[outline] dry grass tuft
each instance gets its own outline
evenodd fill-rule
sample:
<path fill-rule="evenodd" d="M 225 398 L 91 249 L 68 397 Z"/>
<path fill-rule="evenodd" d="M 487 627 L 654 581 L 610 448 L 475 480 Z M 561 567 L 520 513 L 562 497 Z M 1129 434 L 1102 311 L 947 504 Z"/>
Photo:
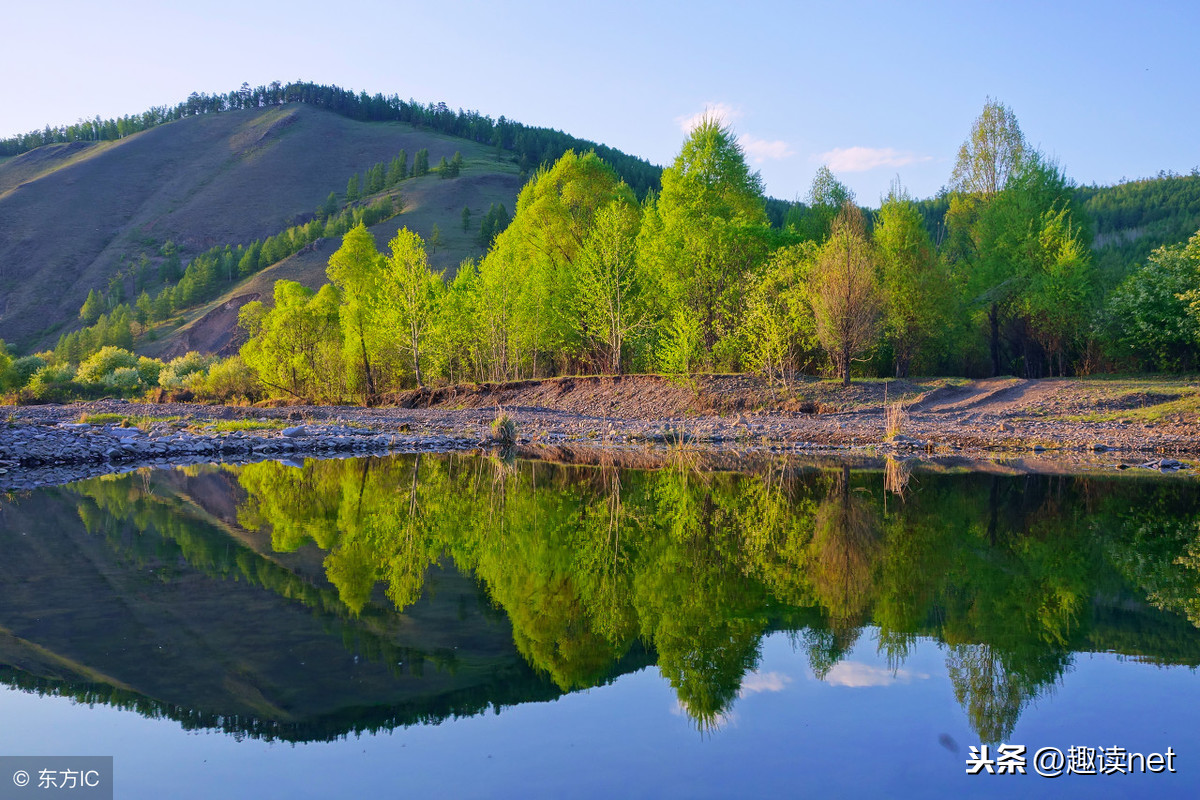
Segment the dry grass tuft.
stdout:
<path fill-rule="evenodd" d="M 504 446 L 511 446 L 516 443 L 517 435 L 517 424 L 514 418 L 501 408 L 491 425 L 492 439 Z"/>
<path fill-rule="evenodd" d="M 908 415 L 902 403 L 897 402 L 885 407 L 885 437 L 890 438 L 897 435 L 902 434 L 908 423 Z"/>

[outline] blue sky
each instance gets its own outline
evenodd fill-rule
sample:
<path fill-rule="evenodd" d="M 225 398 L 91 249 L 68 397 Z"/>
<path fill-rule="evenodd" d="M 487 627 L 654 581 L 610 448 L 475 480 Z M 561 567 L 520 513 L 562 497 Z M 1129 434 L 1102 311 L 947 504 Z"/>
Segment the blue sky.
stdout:
<path fill-rule="evenodd" d="M 1078 183 L 1106 183 L 1200 166 L 1200 63 L 1194 46 L 1200 11 L 1198 3 L 852 2 L 775 3 L 635 2 L 628 3 L 294 2 L 99 3 L 70 0 L 49 6 L 27 3 L 3 12 L 10 45 L 0 50 L 0 70 L 11 77 L 0 104 L 0 136 L 93 116 L 111 117 L 178 102 L 191 91 L 226 92 L 241 84 L 302 79 L 451 105 L 556 128 L 666 164 L 679 150 L 687 120 L 707 108 L 721 111 L 738 134 L 771 195 L 787 199 L 805 196 L 816 168 L 826 162 L 866 205 L 875 205 L 897 175 L 916 197 L 932 196 L 948 179 L 957 150 L 989 95 L 1012 107 L 1030 143 L 1052 156 Z"/>

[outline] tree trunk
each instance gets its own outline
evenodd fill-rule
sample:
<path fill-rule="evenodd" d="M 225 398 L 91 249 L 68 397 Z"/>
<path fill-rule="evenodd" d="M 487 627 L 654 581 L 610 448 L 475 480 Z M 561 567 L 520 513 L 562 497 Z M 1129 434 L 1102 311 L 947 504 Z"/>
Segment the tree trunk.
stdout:
<path fill-rule="evenodd" d="M 993 303 L 989 310 L 990 336 L 990 343 L 992 362 L 992 377 L 997 377 L 1000 373 L 999 321 L 999 312 L 997 303 Z"/>

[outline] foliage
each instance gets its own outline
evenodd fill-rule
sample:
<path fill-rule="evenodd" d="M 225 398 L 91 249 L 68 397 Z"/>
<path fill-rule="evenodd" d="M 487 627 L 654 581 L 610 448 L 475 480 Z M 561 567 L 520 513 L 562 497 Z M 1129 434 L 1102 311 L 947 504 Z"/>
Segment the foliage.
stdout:
<path fill-rule="evenodd" d="M 1200 281 L 1200 232 L 1185 245 L 1165 246 L 1154 251 L 1144 265 L 1132 272 L 1117 288 L 1108 300 L 1104 322 L 1106 333 L 1116 354 L 1141 369 L 1160 370 L 1190 370 L 1197 366 L 1197 345 L 1200 341 L 1200 316 L 1196 304 L 1198 298 L 1196 289 Z"/>
<path fill-rule="evenodd" d="M 663 171 L 661 195 L 646 210 L 653 219 L 643 226 L 637 243 L 640 268 L 656 282 L 662 305 L 670 311 L 663 318 L 674 319 L 674 309 L 699 321 L 703 361 L 715 365 L 718 341 L 734 336 L 744 311 L 746 288 L 769 253 L 771 236 L 764 208 L 761 176 L 748 168 L 743 152 L 731 129 L 708 117 L 693 130 L 671 167 Z M 737 368 L 738 363 L 722 363 L 723 368 Z"/>
<path fill-rule="evenodd" d="M 849 385 L 851 363 L 874 344 L 878 331 L 882 305 L 877 284 L 872 255 L 865 234 L 861 212 L 848 202 L 834 221 L 830 236 L 819 251 L 813 276 L 812 301 L 817 338 L 830 357 L 844 385 Z"/>

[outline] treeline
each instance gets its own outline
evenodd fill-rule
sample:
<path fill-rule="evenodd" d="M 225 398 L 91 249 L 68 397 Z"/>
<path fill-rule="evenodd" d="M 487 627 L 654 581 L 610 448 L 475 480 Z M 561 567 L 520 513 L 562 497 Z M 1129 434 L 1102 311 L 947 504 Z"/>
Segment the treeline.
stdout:
<path fill-rule="evenodd" d="M 659 186 L 660 168 L 615 149 L 551 129 L 526 125 L 500 117 L 497 121 L 476 111 L 451 110 L 445 103 L 420 104 L 413 100 L 404 101 L 397 95 L 367 94 L 333 86 L 302 82 L 283 84 L 277 81 L 254 89 L 244 82 L 239 89 L 223 94 L 192 93 L 186 100 L 173 107 L 156 107 L 140 115 L 107 120 L 96 119 L 28 133 L 0 140 L 0 156 L 13 156 L 47 144 L 118 139 L 164 123 L 202 114 L 266 107 L 296 102 L 317 106 L 359 121 L 397 121 L 495 147 L 498 151 L 511 151 L 523 172 L 531 172 L 539 166 L 551 163 L 569 150 L 581 152 L 593 150 L 612 166 L 640 197 Z"/>
<path fill-rule="evenodd" d="M 1189 176 L 1163 172 L 1154 178 L 1125 182 L 1109 187 L 1084 186 L 1076 190 L 1094 224 L 1097 271 L 1109 290 L 1125 278 L 1133 265 L 1144 262 L 1157 247 L 1183 241 L 1200 228 L 1200 170 L 1194 170 Z"/>
<path fill-rule="evenodd" d="M 251 337 L 242 355 L 273 393 L 310 400 L 377 400 L 398 389 L 428 382 L 501 381 L 585 372 L 659 371 L 683 378 L 697 371 L 757 371 L 784 385 L 802 373 L 886 375 L 933 374 L 1052 376 L 1120 369 L 1186 369 L 1192 366 L 1198 340 L 1200 242 L 1157 250 L 1149 261 L 1110 290 L 1098 276 L 1091 249 L 1092 225 L 1079 192 L 1054 164 L 1027 146 L 1010 109 L 990 101 L 958 157 L 937 235 L 931 237 L 929 214 L 896 185 L 871 217 L 855 205 L 852 193 L 826 169 L 820 169 L 806 203 L 791 208 L 782 231 L 769 224 L 759 175 L 750 171 L 731 132 L 710 119 L 695 130 L 662 178 L 662 191 L 641 201 L 599 155 L 568 153 L 524 187 L 512 222 L 481 260 L 464 262 L 451 282 L 424 267 L 424 244 L 412 233 L 381 256 L 366 230 L 353 230 L 330 264 L 331 285 L 316 294 L 289 283 L 277 286 L 275 308 L 247 307 L 243 323 Z"/>

